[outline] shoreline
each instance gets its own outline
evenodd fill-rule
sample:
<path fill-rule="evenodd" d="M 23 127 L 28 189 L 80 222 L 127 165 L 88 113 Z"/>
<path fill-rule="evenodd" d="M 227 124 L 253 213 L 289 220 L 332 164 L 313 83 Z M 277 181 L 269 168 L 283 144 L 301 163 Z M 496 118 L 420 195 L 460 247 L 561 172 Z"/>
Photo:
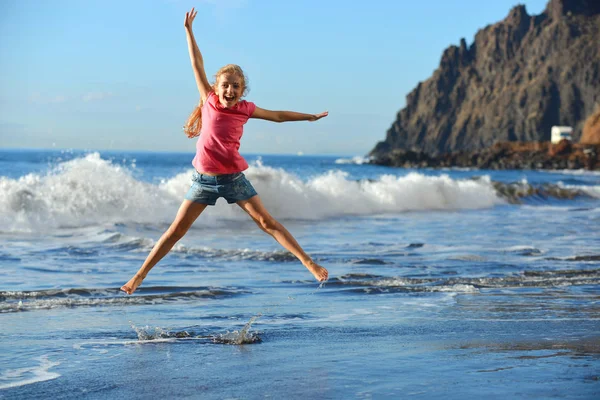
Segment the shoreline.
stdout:
<path fill-rule="evenodd" d="M 473 150 L 464 150 L 433 155 L 420 151 L 396 149 L 382 154 L 371 154 L 370 164 L 393 167 L 414 168 L 470 168 L 500 170 L 584 170 L 596 171 L 600 170 L 600 145 L 574 144 L 566 140 L 554 144 L 547 142 L 498 142 L 488 148 Z"/>

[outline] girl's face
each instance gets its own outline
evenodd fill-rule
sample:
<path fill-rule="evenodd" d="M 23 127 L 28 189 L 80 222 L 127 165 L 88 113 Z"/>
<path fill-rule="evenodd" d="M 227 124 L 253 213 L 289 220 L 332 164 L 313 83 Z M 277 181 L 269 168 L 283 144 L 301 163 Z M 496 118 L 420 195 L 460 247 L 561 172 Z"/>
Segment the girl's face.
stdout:
<path fill-rule="evenodd" d="M 220 103 L 226 108 L 230 108 L 236 105 L 240 100 L 243 94 L 244 88 L 242 79 L 238 74 L 228 73 L 223 73 L 218 77 L 215 92 L 219 98 Z"/>

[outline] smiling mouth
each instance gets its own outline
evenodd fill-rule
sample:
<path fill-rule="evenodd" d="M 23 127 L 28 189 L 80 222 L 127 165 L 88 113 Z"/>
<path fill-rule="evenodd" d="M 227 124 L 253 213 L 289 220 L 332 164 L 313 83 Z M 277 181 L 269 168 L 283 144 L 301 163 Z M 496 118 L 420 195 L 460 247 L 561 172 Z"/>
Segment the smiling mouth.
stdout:
<path fill-rule="evenodd" d="M 230 102 L 234 100 L 235 98 L 235 96 L 223 96 L 226 101 Z"/>

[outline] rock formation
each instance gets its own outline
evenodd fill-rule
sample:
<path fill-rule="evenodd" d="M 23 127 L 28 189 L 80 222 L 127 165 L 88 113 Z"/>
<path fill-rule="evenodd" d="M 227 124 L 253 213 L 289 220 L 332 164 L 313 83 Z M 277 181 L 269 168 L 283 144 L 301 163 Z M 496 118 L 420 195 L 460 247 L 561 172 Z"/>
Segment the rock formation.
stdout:
<path fill-rule="evenodd" d="M 549 142 L 498 142 L 487 148 L 475 150 L 463 150 L 435 155 L 431 155 L 421 151 L 395 149 L 380 155 L 373 162 L 380 165 L 409 168 L 443 168 L 454 167 L 501 170 L 506 169 L 553 169 L 557 170 L 574 169 L 600 170 L 600 145 L 571 144 L 568 140 L 564 140 L 554 145 Z"/>
<path fill-rule="evenodd" d="M 581 143 L 586 144 L 600 144 L 600 104 L 594 113 L 588 117 L 584 125 L 581 139 Z"/>
<path fill-rule="evenodd" d="M 500 141 L 549 141 L 552 125 L 574 126 L 573 140 L 579 141 L 585 117 L 591 114 L 596 104 L 600 102 L 600 0 L 550 0 L 544 12 L 536 16 L 530 16 L 523 5 L 515 6 L 503 21 L 486 27 L 477 32 L 473 43 L 469 45 L 462 38 L 458 46 L 451 46 L 444 51 L 438 68 L 428 80 L 419 83 L 406 99 L 406 106 L 398 112 L 396 120 L 387 132 L 385 140 L 377 144 L 369 155 L 383 158 L 394 149 L 409 150 L 433 155 L 462 150 L 474 150 L 486 148 Z"/>

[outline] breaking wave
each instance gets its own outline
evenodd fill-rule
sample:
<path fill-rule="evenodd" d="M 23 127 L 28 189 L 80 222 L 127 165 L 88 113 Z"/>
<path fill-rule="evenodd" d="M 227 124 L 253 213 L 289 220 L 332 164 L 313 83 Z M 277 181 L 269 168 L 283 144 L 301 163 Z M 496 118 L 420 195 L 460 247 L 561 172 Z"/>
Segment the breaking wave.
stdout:
<path fill-rule="evenodd" d="M 584 285 L 598 285 L 600 281 L 600 269 L 590 270 L 525 271 L 515 275 L 499 277 L 468 277 L 434 278 L 390 277 L 378 275 L 357 273 L 349 274 L 328 280 L 327 286 L 355 292 L 375 293 L 414 292 L 444 292 L 467 293 L 478 293 L 480 289 L 501 288 L 541 288 Z"/>
<path fill-rule="evenodd" d="M 281 219 L 306 219 L 311 220 L 348 215 L 368 215 L 426 210 L 448 210 L 488 208 L 508 202 L 519 203 L 526 199 L 571 199 L 582 196 L 600 199 L 600 188 L 596 186 L 532 185 L 525 181 L 507 184 L 493 181 L 487 176 L 471 179 L 454 179 L 447 175 L 431 176 L 413 172 L 404 176 L 382 175 L 376 179 L 354 180 L 347 173 L 336 170 L 303 179 L 283 169 L 265 166 L 258 161 L 245 172 L 259 193 L 270 212 Z M 158 183 L 147 182 L 137 179 L 130 168 L 102 159 L 99 153 L 91 153 L 86 156 L 63 162 L 45 174 L 34 173 L 15 179 L 0 176 L 0 232 L 43 230 L 122 223 L 169 224 L 189 187 L 192 170 L 177 174 Z M 199 223 L 208 225 L 216 220 L 247 220 L 247 216 L 239 208 L 226 205 L 224 201 L 220 201 Z"/>
<path fill-rule="evenodd" d="M 543 201 L 552 198 L 562 200 L 570 200 L 581 197 L 586 198 L 595 198 L 600 199 L 600 186 L 586 186 L 555 184 L 550 184 L 534 185 L 530 184 L 525 180 L 521 180 L 523 181 L 510 183 L 496 182 L 492 183 L 499 196 L 514 204 L 519 204 L 526 200 L 539 200 Z"/>
<path fill-rule="evenodd" d="M 2 231 L 20 231 L 124 223 L 170 223 L 189 186 L 192 170 L 174 176 L 159 183 L 144 182 L 136 178 L 130 169 L 101 158 L 99 153 L 91 153 L 83 157 L 64 162 L 45 174 L 29 174 L 16 179 L 0 176 L 0 226 Z M 448 210 L 492 207 L 503 202 L 497 195 L 488 177 L 477 180 L 455 180 L 446 175 L 437 177 L 414 173 L 402 177 L 384 175 L 375 180 L 353 180 L 343 171 L 333 171 L 304 180 L 284 170 L 265 166 L 258 161 L 245 172 L 272 213 L 282 219 L 317 219 L 347 215 L 363 215 L 421 210 Z M 209 214 L 215 219 L 248 219 L 244 212 L 221 201 Z"/>
<path fill-rule="evenodd" d="M 94 289 L 76 288 L 33 291 L 0 291 L 0 313 L 7 313 L 47 309 L 64 308 L 108 306 L 122 306 L 152 304 L 153 305 L 176 301 L 192 301 L 200 299 L 213 299 L 240 295 L 248 292 L 239 289 L 200 287 L 142 287 L 137 290 L 135 295 L 131 296 L 126 295 L 118 289 Z"/>

